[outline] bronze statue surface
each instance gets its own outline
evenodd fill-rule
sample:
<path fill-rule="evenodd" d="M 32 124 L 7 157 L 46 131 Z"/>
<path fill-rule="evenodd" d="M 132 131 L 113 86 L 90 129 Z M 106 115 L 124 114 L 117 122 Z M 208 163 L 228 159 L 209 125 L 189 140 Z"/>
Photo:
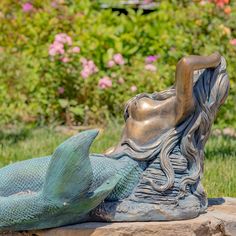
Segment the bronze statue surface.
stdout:
<path fill-rule="evenodd" d="M 128 139 L 133 141 L 140 145 L 147 143 L 154 138 L 155 138 L 167 130 L 176 126 L 193 112 L 195 105 L 195 99 L 193 93 L 193 74 L 195 70 L 210 68 L 215 68 L 221 63 L 221 57 L 219 53 L 215 53 L 209 56 L 190 56 L 182 58 L 177 65 L 176 71 L 174 91 L 173 95 L 161 100 L 157 95 L 149 96 L 145 94 L 141 94 L 130 100 L 126 106 L 125 117 L 125 126 L 121 140 L 121 143 Z M 119 153 L 119 145 L 117 150 Z"/>
<path fill-rule="evenodd" d="M 189 219 L 195 217 L 207 210 L 207 198 L 201 183 L 204 161 L 204 147 L 210 133 L 211 126 L 220 107 L 224 102 L 228 94 L 229 84 L 225 60 L 218 52 L 208 56 L 190 56 L 182 58 L 177 64 L 175 85 L 165 91 L 151 94 L 140 94 L 129 100 L 125 108 L 125 125 L 120 142 L 114 149 L 104 154 L 89 154 L 89 148 L 97 134 L 96 130 L 91 130 L 80 133 L 61 144 L 50 157 L 42 157 L 16 163 L 0 169 L 0 229 L 23 230 L 48 228 L 88 221 L 155 221 Z"/>

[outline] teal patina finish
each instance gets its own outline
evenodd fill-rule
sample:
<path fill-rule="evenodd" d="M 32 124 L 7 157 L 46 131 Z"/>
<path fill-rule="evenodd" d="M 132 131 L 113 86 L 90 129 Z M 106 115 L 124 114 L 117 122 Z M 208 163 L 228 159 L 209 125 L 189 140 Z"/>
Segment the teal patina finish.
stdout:
<path fill-rule="evenodd" d="M 141 173 L 141 169 L 137 162 L 127 157 L 125 157 L 120 160 L 114 160 L 101 155 L 89 155 L 89 147 L 96 136 L 98 132 L 95 130 L 89 130 L 72 137 L 59 146 L 51 157 L 45 157 L 32 159 L 28 161 L 24 161 L 10 165 L 0 170 L 0 177 L 1 181 L 0 188 L 0 228 L 18 230 L 48 228 L 78 222 L 85 219 L 87 214 L 105 200 L 108 201 L 115 201 L 120 200 L 130 195 L 134 187 L 138 182 Z"/>

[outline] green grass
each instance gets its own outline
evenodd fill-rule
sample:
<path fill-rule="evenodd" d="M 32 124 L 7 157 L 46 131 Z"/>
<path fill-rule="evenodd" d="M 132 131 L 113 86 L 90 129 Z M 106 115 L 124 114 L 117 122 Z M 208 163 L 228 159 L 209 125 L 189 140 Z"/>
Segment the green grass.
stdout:
<path fill-rule="evenodd" d="M 207 144 L 206 149 L 205 169 L 204 172 L 203 183 L 209 197 L 216 197 L 227 196 L 236 197 L 236 138 L 225 136 L 221 136 L 217 137 L 215 136 L 210 138 Z M 64 133 L 56 131 L 52 128 L 39 128 L 37 129 L 19 128 L 17 129 L 12 129 L 9 131 L 0 131 L 0 167 L 4 166 L 10 163 L 34 157 L 48 155 L 52 153 L 56 146 L 68 137 L 72 135 L 70 132 Z M 116 144 L 120 136 L 121 128 L 118 124 L 115 123 L 105 130 L 101 130 L 100 134 L 92 146 L 91 152 L 100 153 L 104 152 L 108 148 Z"/>
<path fill-rule="evenodd" d="M 227 136 L 212 136 L 207 143 L 205 152 L 206 156 L 204 170 L 203 184 L 207 192 L 209 197 L 226 196 L 236 197 L 236 138 Z"/>

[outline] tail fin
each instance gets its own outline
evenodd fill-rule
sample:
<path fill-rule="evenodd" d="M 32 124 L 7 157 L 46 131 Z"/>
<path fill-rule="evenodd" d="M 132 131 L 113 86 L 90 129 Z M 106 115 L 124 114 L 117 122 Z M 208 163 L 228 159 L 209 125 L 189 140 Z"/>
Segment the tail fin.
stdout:
<path fill-rule="evenodd" d="M 71 201 L 76 198 L 85 194 L 89 188 L 92 181 L 93 174 L 91 165 L 89 157 L 89 149 L 98 132 L 97 130 L 89 130 L 80 133 L 70 138 L 60 145 L 55 151 L 52 156 L 46 176 L 44 185 L 43 190 L 43 195 L 55 200 L 65 201 Z"/>

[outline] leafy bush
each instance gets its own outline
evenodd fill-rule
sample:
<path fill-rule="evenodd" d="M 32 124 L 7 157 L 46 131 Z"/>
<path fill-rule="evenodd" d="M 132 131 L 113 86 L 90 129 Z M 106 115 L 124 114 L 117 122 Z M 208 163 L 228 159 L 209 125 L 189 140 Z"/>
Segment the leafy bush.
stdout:
<path fill-rule="evenodd" d="M 137 93 L 158 91 L 171 85 L 174 81 L 175 65 L 182 56 L 192 54 L 209 54 L 217 50 L 226 57 L 231 83 L 230 95 L 218 118 L 218 124 L 222 126 L 232 125 L 236 127 L 235 107 L 236 85 L 235 67 L 236 63 L 236 5 L 227 1 L 202 1 L 198 2 L 182 1 L 160 1 L 156 10 L 149 14 L 142 14 L 142 10 L 135 11 L 131 8 L 127 9 L 128 15 L 120 14 L 109 9 L 101 10 L 98 1 L 87 0 L 79 1 L 42 1 L 36 0 L 32 2 L 1 0 L 0 5 L 0 112 L 1 116 L 0 123 L 6 123 L 18 121 L 41 123 L 58 121 L 70 124 L 87 124 L 103 122 L 112 116 L 121 117 L 124 104 L 128 99 Z"/>

